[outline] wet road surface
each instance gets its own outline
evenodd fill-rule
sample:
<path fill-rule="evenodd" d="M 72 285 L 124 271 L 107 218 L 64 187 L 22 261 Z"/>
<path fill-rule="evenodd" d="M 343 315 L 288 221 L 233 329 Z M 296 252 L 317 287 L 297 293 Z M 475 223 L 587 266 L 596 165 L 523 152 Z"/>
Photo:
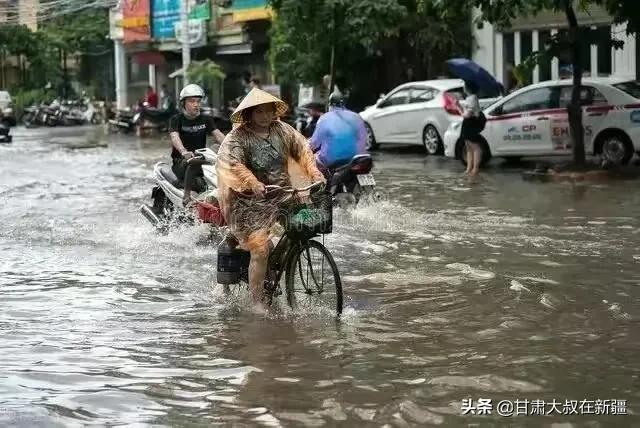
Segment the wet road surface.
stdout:
<path fill-rule="evenodd" d="M 386 199 L 373 206 L 336 214 L 336 226 L 325 242 L 336 258 L 343 277 L 346 300 L 345 318 L 337 324 L 327 312 L 281 314 L 267 319 L 243 309 L 243 297 L 227 300 L 215 286 L 215 248 L 198 244 L 203 228 L 183 228 L 163 237 L 156 235 L 137 209 L 150 196 L 152 164 L 169 156 L 169 142 L 104 135 L 96 128 L 14 130 L 14 143 L 0 148 L 0 424 L 26 427 L 122 424 L 165 426 L 470 426 L 639 426 L 640 404 L 640 194 L 637 180 L 585 185 L 531 183 L 521 180 L 522 167 L 491 166 L 477 182 L 464 178 L 458 161 L 424 156 L 418 150 L 392 149 L 376 153 L 374 174 Z M 626 416 L 563 414 L 563 406 L 549 416 L 502 418 L 495 413 L 499 400 L 526 400 L 626 400 Z M 492 399 L 492 415 L 462 415 L 462 399 Z"/>

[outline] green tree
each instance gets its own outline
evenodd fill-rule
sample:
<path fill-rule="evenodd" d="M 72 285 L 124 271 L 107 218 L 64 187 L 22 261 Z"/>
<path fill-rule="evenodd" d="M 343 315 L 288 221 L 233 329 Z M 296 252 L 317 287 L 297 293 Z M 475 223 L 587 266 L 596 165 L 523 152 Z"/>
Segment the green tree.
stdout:
<path fill-rule="evenodd" d="M 480 20 L 488 21 L 501 27 L 508 27 L 514 17 L 522 15 L 534 15 L 544 10 L 551 10 L 563 13 L 566 18 L 569 29 L 566 35 L 559 34 L 551 40 L 547 46 L 541 52 L 534 54 L 529 63 L 524 66 L 529 67 L 540 58 L 546 55 L 558 56 L 563 52 L 570 52 L 573 74 L 573 88 L 571 101 L 568 110 L 573 147 L 573 159 L 574 165 L 580 167 L 584 165 L 586 160 L 584 141 L 584 130 L 582 120 L 582 110 L 580 104 L 580 92 L 583 70 L 581 59 L 580 38 L 589 36 L 589 30 L 580 27 L 575 10 L 586 10 L 591 3 L 604 7 L 613 18 L 615 24 L 627 22 L 627 33 L 636 33 L 640 32 L 640 16 L 637 12 L 638 0 L 470 0 L 471 4 L 481 10 Z M 470 2 L 466 0 L 447 0 L 448 5 L 454 9 Z M 623 44 L 619 41 L 614 41 L 614 46 L 619 47 Z"/>
<path fill-rule="evenodd" d="M 284 80 L 308 83 L 318 83 L 324 74 L 330 74 L 334 70 L 350 78 L 348 70 L 362 70 L 358 63 L 365 57 L 374 55 L 382 39 L 398 33 L 400 24 L 407 14 L 407 9 L 396 0 L 272 0 L 271 3 L 276 12 L 272 33 L 270 59 L 276 74 Z"/>
<path fill-rule="evenodd" d="M 107 52 L 111 49 L 112 43 L 108 38 L 109 30 L 108 8 L 89 8 L 73 13 L 62 15 L 47 21 L 41 26 L 39 33 L 49 42 L 48 49 L 50 55 L 55 55 L 51 50 L 57 50 L 59 61 L 59 69 L 62 76 L 64 96 L 68 94 L 69 88 L 68 55 L 90 57 L 103 52 Z"/>
<path fill-rule="evenodd" d="M 379 90 L 386 90 L 409 79 L 430 78 L 445 73 L 445 60 L 451 56 L 468 54 L 472 41 L 470 20 L 471 5 L 455 10 L 450 9 L 445 2 L 438 0 L 270 0 L 276 12 L 271 34 L 270 62 L 280 82 L 300 82 L 314 85 L 319 84 L 324 75 L 330 74 L 340 87 L 350 87 L 350 104 L 363 106 L 375 100 Z"/>
<path fill-rule="evenodd" d="M 202 85 L 206 93 L 211 93 L 211 91 L 217 91 L 221 82 L 226 78 L 226 76 L 221 67 L 213 61 L 207 59 L 203 61 L 197 61 L 191 62 L 187 71 L 187 75 L 190 81 Z M 213 98 L 209 97 L 209 101 L 213 101 Z"/>

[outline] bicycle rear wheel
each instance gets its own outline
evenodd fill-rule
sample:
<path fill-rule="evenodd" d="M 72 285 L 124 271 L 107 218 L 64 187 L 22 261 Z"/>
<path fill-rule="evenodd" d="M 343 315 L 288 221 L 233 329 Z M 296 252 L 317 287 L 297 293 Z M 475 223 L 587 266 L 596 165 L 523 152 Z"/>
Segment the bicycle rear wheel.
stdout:
<path fill-rule="evenodd" d="M 290 256 L 286 271 L 286 292 L 288 304 L 294 309 L 300 308 L 323 307 L 332 307 L 339 316 L 343 309 L 343 299 L 342 284 L 337 266 L 331 254 L 321 243 L 314 240 L 309 240 L 298 246 Z"/>

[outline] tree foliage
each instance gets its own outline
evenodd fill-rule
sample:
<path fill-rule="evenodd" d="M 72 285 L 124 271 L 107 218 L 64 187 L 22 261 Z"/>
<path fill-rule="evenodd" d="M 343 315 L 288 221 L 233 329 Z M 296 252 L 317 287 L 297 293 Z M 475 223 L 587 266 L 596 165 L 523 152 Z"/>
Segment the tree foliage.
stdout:
<path fill-rule="evenodd" d="M 329 72 L 332 47 L 335 47 L 336 55 L 341 69 L 350 67 L 365 55 L 375 55 L 377 45 L 382 38 L 397 34 L 399 25 L 406 16 L 406 8 L 400 5 L 397 0 L 273 0 L 272 5 L 277 12 L 272 32 L 270 58 L 277 74 L 284 79 L 297 80 L 307 83 L 316 83 Z"/>
<path fill-rule="evenodd" d="M 60 16 L 45 22 L 38 32 L 43 33 L 52 46 L 64 50 L 70 54 L 87 52 L 89 53 L 98 52 L 110 47 L 111 42 L 108 38 L 109 32 L 109 18 L 107 9 L 87 9 L 71 15 Z"/>
<path fill-rule="evenodd" d="M 113 43 L 108 38 L 109 26 L 107 9 L 86 9 L 73 14 L 60 16 L 44 22 L 36 33 L 32 31 L 27 27 L 22 25 L 0 25 L 0 49 L 4 51 L 5 57 L 16 56 L 27 65 L 27 69 L 22 71 L 20 86 L 24 88 L 36 88 L 41 87 L 48 82 L 59 85 L 66 76 L 63 70 L 64 66 L 63 55 L 96 55 L 108 53 Z"/>
<path fill-rule="evenodd" d="M 434 77 L 444 72 L 444 60 L 456 54 L 466 55 L 471 45 L 470 7 L 451 11 L 443 1 L 429 0 L 421 5 L 418 0 L 270 0 L 276 12 L 271 34 L 270 60 L 279 80 L 317 85 L 323 76 L 331 72 L 331 51 L 335 51 L 335 77 L 339 86 L 351 88 L 351 101 L 358 99 L 365 104 L 377 99 L 378 93 L 406 80 Z"/>

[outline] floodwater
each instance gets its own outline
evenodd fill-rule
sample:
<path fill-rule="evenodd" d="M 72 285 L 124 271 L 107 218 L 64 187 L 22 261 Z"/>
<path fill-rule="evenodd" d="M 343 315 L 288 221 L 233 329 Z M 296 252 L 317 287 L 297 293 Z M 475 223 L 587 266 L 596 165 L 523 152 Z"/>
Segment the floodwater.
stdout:
<path fill-rule="evenodd" d="M 525 426 L 640 426 L 640 194 L 637 180 L 585 185 L 531 183 L 521 180 L 522 167 L 491 166 L 477 182 L 465 179 L 458 161 L 424 156 L 418 150 L 392 149 L 375 154 L 375 176 L 386 199 L 373 206 L 336 214 L 334 233 L 325 239 L 343 275 L 346 309 L 340 323 L 325 312 L 279 314 L 266 318 L 244 309 L 242 297 L 229 300 L 215 287 L 216 248 L 198 243 L 203 228 L 182 228 L 166 236 L 157 236 L 137 209 L 150 194 L 152 164 L 169 155 L 169 142 L 105 135 L 93 128 L 68 129 L 14 130 L 14 143 L 0 148 L 0 426 L 34 427 L 100 425 L 169 426 Z M 529 400 L 524 413 L 534 412 L 531 400 L 546 400 L 548 416 L 498 416 L 499 401 Z M 464 414 L 463 399 L 492 399 L 491 415 Z M 612 407 L 600 403 L 600 415 L 593 414 L 595 400 L 627 400 Z M 566 400 L 578 400 L 578 415 L 563 407 Z M 547 405 L 554 399 L 563 404 L 556 409 Z"/>

